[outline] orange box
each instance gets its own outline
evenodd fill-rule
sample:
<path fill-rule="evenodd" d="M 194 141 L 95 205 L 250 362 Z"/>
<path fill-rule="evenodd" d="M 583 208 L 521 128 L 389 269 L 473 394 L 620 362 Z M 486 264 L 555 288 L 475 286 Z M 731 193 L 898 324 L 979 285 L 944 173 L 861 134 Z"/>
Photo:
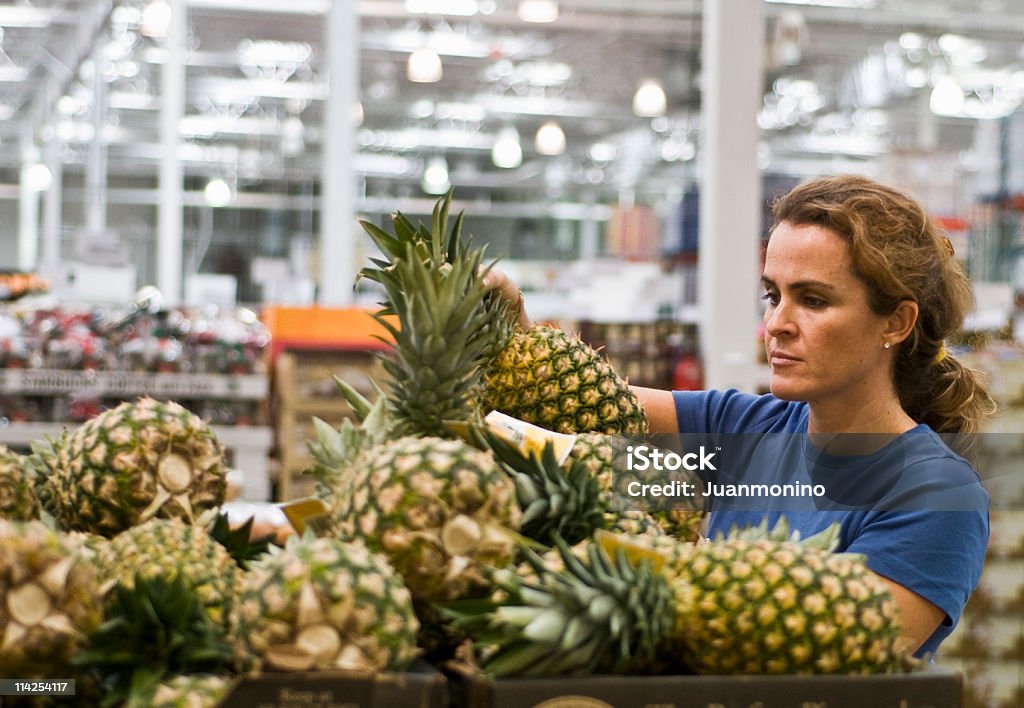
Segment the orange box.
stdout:
<path fill-rule="evenodd" d="M 374 319 L 370 310 L 354 307 L 337 308 L 316 306 L 300 307 L 267 305 L 262 311 L 261 318 L 271 333 L 270 355 L 274 360 L 281 351 L 288 349 L 378 350 L 387 349 L 393 340 L 386 328 Z M 397 325 L 397 318 L 391 320 Z"/>

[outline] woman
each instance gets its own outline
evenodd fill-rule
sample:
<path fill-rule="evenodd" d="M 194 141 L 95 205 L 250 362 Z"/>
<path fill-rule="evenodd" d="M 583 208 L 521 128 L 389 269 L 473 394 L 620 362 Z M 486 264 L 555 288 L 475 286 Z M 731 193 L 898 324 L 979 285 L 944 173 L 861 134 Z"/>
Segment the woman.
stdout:
<path fill-rule="evenodd" d="M 823 491 L 828 498 L 747 505 L 711 502 L 708 536 L 782 515 L 805 537 L 838 520 L 841 525 L 840 551 L 864 553 L 869 566 L 888 583 L 901 610 L 906 640 L 921 654 L 933 652 L 952 629 L 979 579 L 988 537 L 988 497 L 971 465 L 948 447 L 936 433 L 969 434 L 979 431 L 985 417 L 995 411 L 992 399 L 972 373 L 948 354 L 942 342 L 959 328 L 971 303 L 970 284 L 954 259 L 950 243 L 917 203 L 896 191 L 861 176 L 835 176 L 804 183 L 776 202 L 761 280 L 765 290 L 764 344 L 772 372 L 771 395 L 758 396 L 731 391 L 679 392 L 634 388 L 645 408 L 652 431 L 662 433 L 760 435 L 740 467 L 709 482 L 796 484 Z M 493 285 L 511 301 L 522 303 L 515 285 L 496 272 Z"/>

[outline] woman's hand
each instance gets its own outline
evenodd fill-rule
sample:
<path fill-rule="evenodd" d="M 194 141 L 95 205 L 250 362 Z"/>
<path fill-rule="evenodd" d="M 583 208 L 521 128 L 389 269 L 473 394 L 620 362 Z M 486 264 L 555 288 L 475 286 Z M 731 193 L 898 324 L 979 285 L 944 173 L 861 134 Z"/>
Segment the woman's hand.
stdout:
<path fill-rule="evenodd" d="M 483 280 L 484 287 L 495 292 L 504 300 L 509 303 L 510 312 L 516 315 L 519 326 L 526 330 L 532 327 L 532 322 L 526 312 L 522 291 L 512 279 L 505 273 L 495 268 L 491 268 Z"/>

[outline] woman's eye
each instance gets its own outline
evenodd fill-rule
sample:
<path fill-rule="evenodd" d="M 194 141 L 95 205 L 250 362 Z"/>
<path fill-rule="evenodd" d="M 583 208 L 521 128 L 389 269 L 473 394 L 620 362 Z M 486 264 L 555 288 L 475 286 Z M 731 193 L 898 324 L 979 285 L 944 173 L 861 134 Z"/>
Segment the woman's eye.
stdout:
<path fill-rule="evenodd" d="M 808 306 L 814 308 L 818 308 L 823 307 L 827 304 L 824 299 L 813 296 L 806 296 L 804 299 L 804 303 Z"/>
<path fill-rule="evenodd" d="M 779 297 L 777 293 L 769 292 L 765 292 L 762 296 L 761 300 L 767 301 L 770 305 L 775 306 L 779 303 Z"/>

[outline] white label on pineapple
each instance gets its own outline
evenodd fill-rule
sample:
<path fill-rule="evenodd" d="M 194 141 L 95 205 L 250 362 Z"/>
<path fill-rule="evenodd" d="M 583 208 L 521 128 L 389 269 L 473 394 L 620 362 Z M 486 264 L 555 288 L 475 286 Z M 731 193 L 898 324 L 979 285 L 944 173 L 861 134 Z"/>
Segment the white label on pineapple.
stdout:
<path fill-rule="evenodd" d="M 521 420 L 495 410 L 490 412 L 484 420 L 488 425 L 492 432 L 514 445 L 525 455 L 534 454 L 540 455 L 543 451 L 545 444 L 550 442 L 553 446 L 555 455 L 559 465 L 563 465 L 568 458 L 576 440 L 576 436 L 554 432 Z"/>

